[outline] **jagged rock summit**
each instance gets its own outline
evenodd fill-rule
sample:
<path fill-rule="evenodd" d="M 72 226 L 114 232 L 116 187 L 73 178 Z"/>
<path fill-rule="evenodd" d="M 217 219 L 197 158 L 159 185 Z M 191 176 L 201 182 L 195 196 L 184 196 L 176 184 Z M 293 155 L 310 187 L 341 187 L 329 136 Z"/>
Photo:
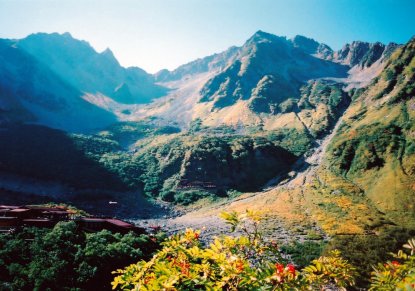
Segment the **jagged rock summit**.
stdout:
<path fill-rule="evenodd" d="M 37 33 L 20 40 L 1 40 L 4 65 L 0 70 L 3 77 L 0 86 L 2 93 L 2 120 L 18 120 L 35 122 L 71 131 L 93 130 L 120 120 L 136 121 L 152 117 L 162 123 L 188 127 L 193 120 L 200 119 L 205 126 L 233 125 L 242 124 L 253 127 L 263 123 L 268 129 L 288 125 L 299 128 L 309 124 L 301 117 L 302 105 L 298 102 L 303 98 L 304 87 L 324 79 L 351 89 L 365 86 L 383 69 L 385 62 L 398 45 L 390 44 L 354 42 L 335 52 L 328 46 L 313 39 L 298 35 L 289 39 L 258 30 L 240 47 L 232 47 L 223 52 L 193 61 L 172 71 L 164 70 L 152 75 L 137 67 L 123 68 L 118 62 L 111 50 L 107 49 L 100 53 L 96 52 L 88 42 L 75 39 L 68 33 Z"/>

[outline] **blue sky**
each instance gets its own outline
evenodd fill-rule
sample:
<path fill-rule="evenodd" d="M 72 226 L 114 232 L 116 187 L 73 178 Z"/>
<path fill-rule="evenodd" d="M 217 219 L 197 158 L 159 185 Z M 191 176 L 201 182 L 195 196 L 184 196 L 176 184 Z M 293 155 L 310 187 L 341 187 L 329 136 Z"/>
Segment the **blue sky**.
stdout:
<path fill-rule="evenodd" d="M 163 68 L 172 69 L 191 60 L 224 50 L 233 45 L 242 45 L 255 31 L 260 30 L 289 37 L 299 34 L 311 37 L 330 46 L 334 49 L 339 49 L 343 44 L 356 40 L 406 43 L 415 33 L 415 0 L 230 0 L 56 0 L 0 0 L 0 38 L 21 38 L 35 32 L 70 32 L 74 37 L 88 41 L 96 50 L 101 51 L 109 47 L 123 66 L 139 66 L 150 72 L 155 72 Z"/>

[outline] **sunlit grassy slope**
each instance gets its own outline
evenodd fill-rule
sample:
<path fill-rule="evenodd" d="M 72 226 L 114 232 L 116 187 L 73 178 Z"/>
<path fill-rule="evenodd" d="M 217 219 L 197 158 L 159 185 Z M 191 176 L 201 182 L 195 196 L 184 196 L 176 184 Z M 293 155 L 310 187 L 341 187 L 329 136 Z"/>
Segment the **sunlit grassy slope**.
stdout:
<path fill-rule="evenodd" d="M 353 101 L 342 118 L 342 124 L 328 146 L 323 162 L 316 171 L 311 172 L 306 180 L 301 175 L 285 187 L 280 187 L 247 199 L 239 200 L 230 205 L 228 209 L 241 210 L 248 208 L 259 209 L 272 216 L 278 217 L 292 225 L 310 225 L 316 223 L 328 234 L 353 234 L 380 233 L 385 227 L 394 226 L 409 228 L 415 228 L 415 56 L 415 39 L 405 46 L 397 50 L 391 57 L 384 70 L 367 88 L 352 92 Z"/>
<path fill-rule="evenodd" d="M 335 192 L 327 196 L 331 203 L 336 200 L 351 201 L 358 199 L 362 201 L 362 212 L 357 212 L 356 220 L 362 222 L 368 226 L 379 226 L 386 223 L 391 223 L 406 227 L 415 227 L 415 72 L 415 39 L 405 46 L 397 50 L 392 56 L 381 75 L 375 79 L 368 88 L 355 93 L 353 102 L 343 117 L 343 124 L 333 139 L 326 154 L 326 161 L 320 170 L 320 179 L 328 179 L 316 187 L 316 191 L 326 193 L 330 190 Z M 333 209 L 328 211 L 320 210 L 318 213 L 323 224 L 327 224 L 327 218 L 334 213 L 342 213 Z M 368 209 L 371 214 L 379 214 L 383 217 L 382 221 L 370 220 L 363 208 Z M 353 203 L 345 208 L 348 217 L 358 207 Z"/>

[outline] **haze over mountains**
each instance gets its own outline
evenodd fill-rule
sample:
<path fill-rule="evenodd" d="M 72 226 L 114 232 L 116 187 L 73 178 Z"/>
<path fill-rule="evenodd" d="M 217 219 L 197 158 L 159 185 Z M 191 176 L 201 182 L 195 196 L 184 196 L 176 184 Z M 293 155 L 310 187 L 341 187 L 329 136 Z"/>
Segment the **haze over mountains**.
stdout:
<path fill-rule="evenodd" d="M 2 73 L 1 89 L 10 101 L 1 105 L 4 111 L 18 111 L 26 112 L 27 120 L 33 119 L 42 124 L 73 131 L 82 131 L 101 127 L 117 121 L 114 115 L 91 104 L 85 100 L 85 94 L 105 95 L 122 104 L 132 104 L 147 103 L 151 100 L 165 94 L 166 89 L 155 84 L 153 77 L 137 67 L 125 68 L 121 67 L 109 49 L 101 53 L 97 53 L 87 42 L 74 39 L 69 33 L 61 34 L 51 34 L 37 33 L 20 40 L 2 40 L 1 45 L 2 51 L 1 56 L 2 60 L 1 75 Z"/>

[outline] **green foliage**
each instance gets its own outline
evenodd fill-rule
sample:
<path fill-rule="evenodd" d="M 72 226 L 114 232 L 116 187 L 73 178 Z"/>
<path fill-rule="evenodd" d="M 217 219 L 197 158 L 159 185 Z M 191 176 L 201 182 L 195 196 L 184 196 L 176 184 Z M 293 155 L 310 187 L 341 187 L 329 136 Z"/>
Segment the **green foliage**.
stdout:
<path fill-rule="evenodd" d="M 304 268 L 303 271 L 305 274 L 306 281 L 309 285 L 310 289 L 316 290 L 324 286 L 333 285 L 345 289 L 345 287 L 350 286 L 355 284 L 354 279 L 356 273 L 356 269 L 348 263 L 348 261 L 342 258 L 339 251 L 334 250 L 329 253 L 329 256 L 325 257 L 321 257 L 315 260 L 313 260 L 311 265 Z"/>
<path fill-rule="evenodd" d="M 179 133 L 180 129 L 176 127 L 172 126 L 157 126 L 152 124 L 151 121 L 140 121 L 136 122 L 120 122 L 116 123 L 109 127 L 105 130 L 100 132 L 99 135 L 104 136 L 113 140 L 126 147 L 134 143 L 138 140 L 159 135 L 166 134 L 170 134 Z"/>
<path fill-rule="evenodd" d="M 372 124 L 374 125 L 358 128 L 359 134 L 350 139 L 337 144 L 335 138 L 333 141 L 336 146 L 329 149 L 329 159 L 331 160 L 333 169 L 341 173 L 357 174 L 373 168 L 381 168 L 383 165 L 386 157 L 393 155 L 397 159 L 405 145 L 405 138 L 402 132 L 402 128 L 397 125 L 382 126 L 379 124 Z"/>
<path fill-rule="evenodd" d="M 185 134 L 162 138 L 155 144 L 150 143 L 154 137 L 162 133 L 175 133 L 176 129 L 168 127 L 159 127 L 143 122 L 126 122 L 116 124 L 96 135 L 67 134 L 63 132 L 35 125 L 19 125 L 9 126 L 0 132 L 0 137 L 10 142 L 0 144 L 0 169 L 10 173 L 43 180 L 56 181 L 78 189 L 100 189 L 122 191 L 141 189 L 148 197 L 161 198 L 167 201 L 183 204 L 187 204 L 208 196 L 225 196 L 228 189 L 243 191 L 256 191 L 270 179 L 288 170 L 296 157 L 291 153 L 302 154 L 310 144 L 310 140 L 302 134 L 293 131 L 281 132 L 269 137 L 255 136 L 251 137 L 235 135 L 235 129 L 228 127 L 215 128 L 199 136 Z M 177 185 L 181 179 L 186 179 L 190 182 L 195 181 L 211 182 L 218 187 L 209 193 L 202 189 L 193 189 L 189 192 L 177 191 Z M 141 138 L 133 150 L 127 152 L 122 148 Z M 193 123 L 202 127 L 196 131 L 206 131 L 197 120 Z"/>
<path fill-rule="evenodd" d="M 397 49 L 390 59 L 386 68 L 381 75 L 382 79 L 386 81 L 387 85 L 377 94 L 376 98 L 381 98 L 392 92 L 393 89 L 394 95 L 389 97 L 388 104 L 395 104 L 413 98 L 415 93 L 415 87 L 414 83 L 415 79 L 415 44 L 413 40 L 404 47 Z"/>
<path fill-rule="evenodd" d="M 415 289 L 415 239 L 411 239 L 402 247 L 407 248 L 410 254 L 405 253 L 401 250 L 393 256 L 395 260 L 387 262 L 383 264 L 379 263 L 374 269 L 371 280 L 372 282 L 369 290 L 411 290 Z"/>
<path fill-rule="evenodd" d="M 297 271 L 293 264 L 287 264 L 282 258 L 276 244 L 264 241 L 258 227 L 261 219 L 260 214 L 250 211 L 241 214 L 234 212 L 220 214 L 233 229 L 241 231 L 245 234 L 241 236 L 224 236 L 217 238 L 208 246 L 203 246 L 199 239 L 201 232 L 188 229 L 185 233 L 175 235 L 165 242 L 162 249 L 154 255 L 151 260 L 139 262 L 113 272 L 117 274 L 112 283 L 114 289 L 133 290 L 295 290 L 320 289 L 330 284 L 339 287 L 344 287 L 353 285 L 354 268 L 345 260 L 340 257 L 339 252 L 332 252 L 329 257 L 320 257 L 302 271 Z"/>
<path fill-rule="evenodd" d="M 5 141 L 0 143 L 0 171 L 4 171 L 11 174 L 19 175 L 42 180 L 57 181 L 76 188 L 92 188 L 118 190 L 123 190 L 126 188 L 122 181 L 113 173 L 109 171 L 94 158 L 101 153 L 117 149 L 117 144 L 111 141 L 107 141 L 101 138 L 90 137 L 75 135 L 71 136 L 61 131 L 35 125 L 10 125 L 8 126 L 3 126 L 0 132 L 0 140 Z"/>
<path fill-rule="evenodd" d="M 384 231 L 379 235 L 353 235 L 335 236 L 329 243 L 325 251 L 326 252 L 337 249 L 341 251 L 343 257 L 350 261 L 354 265 L 359 267 L 357 270 L 358 274 L 356 278 L 358 285 L 363 287 L 369 285 L 369 278 L 372 271 L 372 266 L 384 261 L 388 256 L 389 253 L 397 251 L 410 237 L 415 235 L 415 231 L 410 231 L 399 228 L 392 228 Z"/>
<path fill-rule="evenodd" d="M 275 144 L 283 148 L 297 156 L 300 156 L 306 152 L 311 149 L 312 145 L 313 138 L 304 131 L 297 130 L 297 129 L 282 128 L 280 129 L 267 132 L 267 138 Z"/>
<path fill-rule="evenodd" d="M 174 194 L 173 198 L 174 202 L 183 205 L 188 205 L 201 199 L 209 197 L 214 198 L 215 195 L 212 193 L 207 191 L 195 189 L 195 190 L 178 191 L 174 192 Z"/>
<path fill-rule="evenodd" d="M 109 152 L 114 152 L 120 150 L 120 146 L 119 146 L 118 142 L 105 138 L 98 136 L 94 136 L 78 134 L 72 134 L 68 136 L 70 136 L 74 142 L 75 146 L 82 152 L 86 154 L 87 156 L 91 156 L 96 157 Z"/>
<path fill-rule="evenodd" d="M 167 201 L 183 204 L 188 204 L 202 198 L 210 196 L 224 196 L 227 189 L 233 189 L 241 191 L 257 190 L 270 179 L 282 172 L 288 171 L 290 165 L 294 162 L 296 157 L 282 148 L 263 137 L 247 137 L 231 135 L 227 135 L 220 137 L 207 135 L 189 138 L 188 136 L 177 136 L 165 142 L 140 150 L 135 156 L 133 160 L 137 161 L 139 165 L 140 180 L 144 185 L 145 192 L 148 196 L 161 198 Z M 217 188 L 208 192 L 203 187 L 186 190 L 176 188 L 182 178 L 191 182 L 200 181 L 213 183 Z"/>
<path fill-rule="evenodd" d="M 200 131 L 204 128 L 202 124 L 202 120 L 199 118 L 195 118 L 197 119 L 192 120 L 189 126 L 189 128 L 188 133 L 193 134 Z"/>
<path fill-rule="evenodd" d="M 349 94 L 342 89 L 342 84 L 324 80 L 317 80 L 319 81 L 310 82 L 301 88 L 301 98 L 298 102 L 299 109 L 306 117 L 311 118 L 312 122 L 307 122 L 309 132 L 315 137 L 321 137 L 329 131 L 348 106 L 350 104 L 351 98 Z"/>
<path fill-rule="evenodd" d="M 111 278 L 111 271 L 114 266 L 120 267 L 140 259 L 151 257 L 152 253 L 159 247 L 159 237 L 139 236 L 132 233 L 122 235 L 104 230 L 100 232 L 86 234 L 78 229 L 74 222 L 60 222 L 52 229 L 25 228 L 13 234 L 0 234 L 0 289 L 11 290 L 87 290 L 108 289 Z"/>
<path fill-rule="evenodd" d="M 293 242 L 282 246 L 281 251 L 286 254 L 288 254 L 295 264 L 296 265 L 302 268 L 308 265 L 313 260 L 319 258 L 328 243 L 321 241 L 315 242 L 317 241 L 306 241 L 302 243 L 297 241 Z"/>
<path fill-rule="evenodd" d="M 307 234 L 307 238 L 311 240 L 318 240 L 322 239 L 322 238 L 321 234 L 320 234 L 314 230 L 310 230 Z"/>

